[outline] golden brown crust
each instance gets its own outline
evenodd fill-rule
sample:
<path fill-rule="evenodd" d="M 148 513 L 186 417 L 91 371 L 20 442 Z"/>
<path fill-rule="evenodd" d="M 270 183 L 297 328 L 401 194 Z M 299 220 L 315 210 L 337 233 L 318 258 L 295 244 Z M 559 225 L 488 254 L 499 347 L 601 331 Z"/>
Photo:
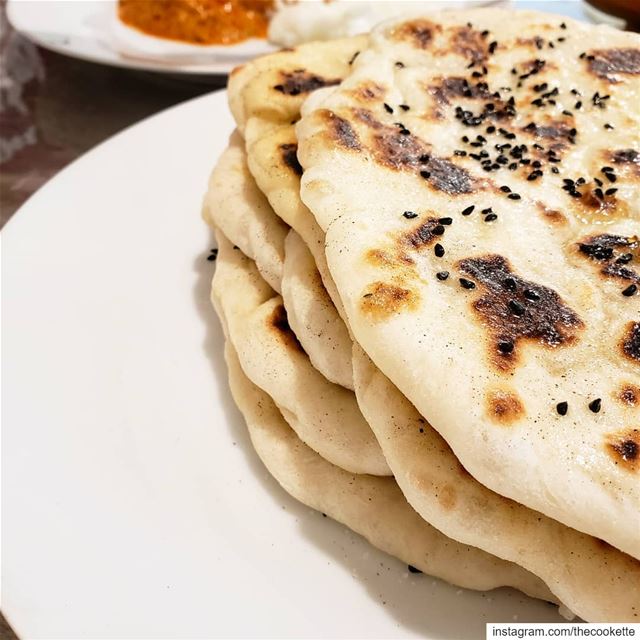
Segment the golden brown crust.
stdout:
<path fill-rule="evenodd" d="M 525 414 L 524 404 L 514 391 L 506 389 L 492 390 L 486 395 L 486 412 L 490 420 L 495 423 L 505 426 L 510 425 L 522 418 Z"/>
<path fill-rule="evenodd" d="M 375 282 L 369 286 L 363 295 L 361 303 L 361 309 L 366 315 L 375 320 L 384 320 L 401 311 L 406 312 L 416 308 L 419 300 L 417 292 L 390 283 L 380 282 Z"/>

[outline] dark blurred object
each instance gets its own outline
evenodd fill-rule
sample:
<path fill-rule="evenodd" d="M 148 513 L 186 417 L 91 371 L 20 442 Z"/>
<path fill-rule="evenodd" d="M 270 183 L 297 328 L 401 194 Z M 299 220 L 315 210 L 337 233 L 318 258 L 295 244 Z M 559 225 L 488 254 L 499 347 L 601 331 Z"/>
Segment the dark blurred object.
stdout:
<path fill-rule="evenodd" d="M 5 0 L 0 0 L 0 226 L 4 224 L 26 199 L 49 179 L 78 156 L 124 128 L 163 109 L 226 85 L 226 77 L 198 77 L 198 83 L 188 76 L 178 78 L 155 73 L 134 71 L 95 64 L 64 56 L 39 48 L 13 30 L 6 19 Z"/>
<path fill-rule="evenodd" d="M 632 31 L 640 32 L 640 0 L 586 0 L 588 4 L 600 11 L 608 15 L 623 19 L 626 23 L 626 29 Z"/>
<path fill-rule="evenodd" d="M 0 613 L 0 638 L 3 640 L 19 640 L 15 634 L 6 621 L 4 617 Z"/>

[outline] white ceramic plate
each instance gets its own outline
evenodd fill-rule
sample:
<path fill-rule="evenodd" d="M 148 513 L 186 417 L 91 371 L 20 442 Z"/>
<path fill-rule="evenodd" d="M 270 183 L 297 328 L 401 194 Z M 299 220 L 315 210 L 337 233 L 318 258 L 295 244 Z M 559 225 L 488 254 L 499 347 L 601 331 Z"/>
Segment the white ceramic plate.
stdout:
<path fill-rule="evenodd" d="M 213 46 L 203 47 L 187 45 L 163 39 L 150 37 L 123 26 L 117 18 L 117 0 L 10 0 L 7 6 L 7 17 L 15 29 L 39 45 L 60 53 L 85 60 L 114 66 L 175 74 L 207 75 L 224 74 L 248 59 L 276 49 L 266 41 L 254 39 L 232 46 Z"/>
<path fill-rule="evenodd" d="M 221 330 L 208 300 L 214 264 L 205 259 L 212 245 L 210 232 L 200 218 L 200 203 L 209 173 L 233 128 L 224 93 L 215 93 L 175 107 L 122 132 L 72 164 L 33 196 L 3 230 L 3 339 L 2 610 L 21 638 L 203 638 L 208 637 L 313 638 L 483 638 L 485 621 L 558 621 L 554 608 L 506 589 L 483 594 L 460 590 L 426 576 L 409 574 L 406 566 L 376 550 L 353 533 L 290 499 L 271 479 L 252 450 L 241 418 L 230 400 L 223 359 Z"/>

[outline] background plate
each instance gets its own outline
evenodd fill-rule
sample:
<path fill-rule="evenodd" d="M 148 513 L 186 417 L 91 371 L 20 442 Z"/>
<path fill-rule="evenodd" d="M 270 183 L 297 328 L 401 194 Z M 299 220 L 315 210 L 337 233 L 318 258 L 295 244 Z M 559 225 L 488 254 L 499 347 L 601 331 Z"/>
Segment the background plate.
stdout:
<path fill-rule="evenodd" d="M 214 264 L 205 259 L 212 245 L 211 234 L 200 218 L 200 206 L 208 175 L 233 128 L 223 92 L 182 104 L 126 130 L 72 164 L 33 196 L 5 227 L 2 246 L 3 328 L 2 608 L 21 638 L 32 638 L 375 637 L 475 638 L 483 636 L 485 621 L 560 620 L 552 607 L 507 589 L 483 594 L 460 590 L 426 576 L 409 574 L 405 565 L 373 549 L 354 533 L 291 500 L 268 475 L 251 448 L 242 419 L 232 403 L 227 386 L 220 327 L 208 300 Z"/>
<path fill-rule="evenodd" d="M 277 48 L 264 41 L 254 39 L 234 46 L 204 47 L 190 47 L 168 40 L 150 38 L 123 27 L 116 18 L 117 5 L 116 0 L 10 0 L 7 6 L 7 17 L 14 28 L 37 44 L 51 50 L 80 59 L 120 67 L 176 74 L 203 75 L 228 74 L 234 67 L 252 57 L 271 51 Z M 160 54 L 173 51 L 172 58 L 161 59 Z"/>

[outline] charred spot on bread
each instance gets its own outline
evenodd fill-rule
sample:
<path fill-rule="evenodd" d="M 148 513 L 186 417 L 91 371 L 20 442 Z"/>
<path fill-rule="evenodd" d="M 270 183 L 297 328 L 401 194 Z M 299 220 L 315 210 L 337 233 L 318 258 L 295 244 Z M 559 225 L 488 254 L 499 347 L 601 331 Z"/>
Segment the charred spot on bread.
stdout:
<path fill-rule="evenodd" d="M 466 169 L 446 159 L 432 155 L 432 147 L 412 133 L 400 121 L 392 126 L 381 123 L 368 109 L 354 109 L 353 114 L 356 120 L 364 125 L 370 130 L 369 149 L 377 163 L 394 170 L 411 171 L 419 174 L 433 188 L 451 195 L 469 194 L 477 190 L 477 182 Z"/>
<path fill-rule="evenodd" d="M 398 25 L 393 27 L 389 34 L 393 40 L 409 43 L 416 48 L 425 50 L 430 47 L 436 34 L 442 31 L 442 26 L 426 19 L 415 19 L 406 21 Z"/>
<path fill-rule="evenodd" d="M 565 303 L 557 292 L 546 286 L 525 280 L 513 272 L 507 259 L 496 254 L 473 258 L 469 258 L 459 261 L 457 265 L 461 272 L 473 278 L 481 290 L 481 296 L 472 303 L 475 312 L 490 334 L 490 359 L 500 371 L 511 371 L 518 360 L 518 345 L 521 340 L 549 348 L 563 347 L 574 343 L 584 324 L 577 314 Z"/>
<path fill-rule="evenodd" d="M 320 116 L 326 121 L 330 135 L 338 144 L 344 148 L 356 151 L 362 150 L 361 144 L 357 133 L 349 121 L 339 116 L 332 111 L 324 109 L 318 112 Z"/>
<path fill-rule="evenodd" d="M 304 349 L 298 340 L 295 334 L 292 330 L 289 324 L 286 310 L 283 304 L 278 304 L 273 311 L 267 320 L 267 325 L 287 347 L 291 348 L 301 353 L 305 353 Z"/>
<path fill-rule="evenodd" d="M 606 436 L 605 441 L 605 446 L 607 451 L 615 464 L 620 466 L 628 471 L 637 472 L 640 468 L 640 429 L 635 428 L 631 428 L 615 433 L 611 433 Z"/>
<path fill-rule="evenodd" d="M 590 72 L 599 77 L 613 83 L 617 82 L 616 76 L 620 74 L 625 75 L 633 75 L 640 74 L 640 49 L 634 48 L 614 48 L 608 49 L 591 50 L 586 58 Z"/>
<path fill-rule="evenodd" d="M 336 85 L 340 83 L 341 79 L 335 78 L 327 79 L 303 69 L 296 69 L 292 71 L 280 71 L 280 82 L 272 87 L 274 90 L 288 96 L 297 96 L 303 94 L 307 94 L 323 87 Z"/>
<path fill-rule="evenodd" d="M 624 357 L 636 363 L 640 363 L 640 322 L 636 322 L 632 321 L 626 325 L 625 330 L 620 345 L 621 350 Z"/>
<path fill-rule="evenodd" d="M 577 244 L 578 253 L 593 262 L 601 264 L 600 272 L 603 276 L 625 280 L 635 283 L 640 283 L 640 274 L 628 265 L 640 255 L 640 241 L 637 236 L 628 237 L 610 234 L 601 234 L 582 239 Z"/>
<path fill-rule="evenodd" d="M 617 398 L 626 406 L 633 407 L 640 405 L 640 387 L 637 385 L 629 383 L 624 383 L 617 394 Z"/>
<path fill-rule="evenodd" d="M 352 95 L 359 101 L 369 102 L 382 100 L 386 93 L 386 89 L 382 85 L 375 83 L 364 83 L 352 90 Z"/>
<path fill-rule="evenodd" d="M 303 172 L 303 169 L 298 160 L 297 155 L 297 143 L 285 143 L 279 145 L 282 161 L 288 167 L 298 176 L 302 176 Z"/>

